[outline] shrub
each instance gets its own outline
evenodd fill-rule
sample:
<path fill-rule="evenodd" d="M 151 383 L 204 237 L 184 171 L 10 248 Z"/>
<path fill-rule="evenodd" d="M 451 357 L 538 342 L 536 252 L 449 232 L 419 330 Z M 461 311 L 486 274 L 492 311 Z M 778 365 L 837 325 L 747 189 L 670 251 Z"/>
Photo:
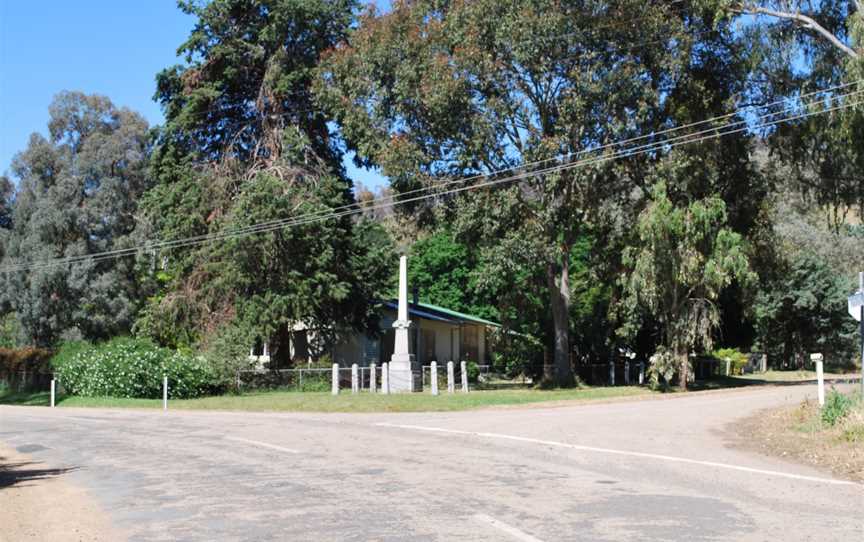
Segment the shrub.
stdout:
<path fill-rule="evenodd" d="M 647 372 L 650 389 L 666 389 L 671 384 L 674 377 L 679 368 L 679 362 L 672 352 L 661 346 L 656 351 L 649 359 L 649 364 Z"/>
<path fill-rule="evenodd" d="M 480 368 L 478 363 L 470 360 L 466 362 L 466 368 L 467 378 L 469 382 L 473 383 L 477 383 L 479 380 L 480 372 Z"/>
<path fill-rule="evenodd" d="M 718 368 L 720 375 L 725 375 L 725 365 L 727 357 L 730 361 L 730 375 L 743 375 L 745 368 L 749 362 L 749 355 L 734 348 L 723 348 L 715 350 L 710 355 L 718 361 Z"/>
<path fill-rule="evenodd" d="M 65 389 L 73 395 L 139 398 L 157 398 L 161 396 L 163 375 L 169 379 L 169 395 L 174 398 L 186 398 L 199 396 L 211 390 L 214 386 L 213 372 L 203 358 L 162 348 L 145 339 L 118 338 L 98 345 L 71 345 L 61 350 L 52 362 Z"/>
<path fill-rule="evenodd" d="M 835 390 L 831 390 L 826 398 L 825 404 L 822 409 L 821 414 L 822 422 L 831 428 L 849 414 L 853 407 L 855 402 L 850 396 L 843 394 Z"/>

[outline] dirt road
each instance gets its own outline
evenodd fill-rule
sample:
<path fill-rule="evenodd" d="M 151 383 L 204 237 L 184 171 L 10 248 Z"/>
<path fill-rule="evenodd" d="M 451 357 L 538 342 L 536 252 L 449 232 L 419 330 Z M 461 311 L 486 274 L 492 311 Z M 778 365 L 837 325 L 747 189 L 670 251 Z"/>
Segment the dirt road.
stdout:
<path fill-rule="evenodd" d="M 443 413 L 381 414 L 293 414 L 145 411 L 0 407 L 0 441 L 56 468 L 72 468 L 61 479 L 93 496 L 112 523 L 132 540 L 545 540 L 864 540 L 864 487 L 807 467 L 727 447 L 728 425 L 760 409 L 797 402 L 814 391 L 810 385 L 693 395 L 667 400 Z"/>

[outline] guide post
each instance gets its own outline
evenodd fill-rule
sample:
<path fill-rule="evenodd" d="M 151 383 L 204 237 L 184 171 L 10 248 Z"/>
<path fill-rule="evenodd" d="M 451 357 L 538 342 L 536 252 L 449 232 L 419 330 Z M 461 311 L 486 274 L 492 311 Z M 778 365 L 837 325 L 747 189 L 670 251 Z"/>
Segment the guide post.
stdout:
<path fill-rule="evenodd" d="M 859 288 L 857 292 L 848 297 L 848 311 L 850 315 L 859 322 L 860 336 L 861 343 L 860 348 L 861 374 L 861 392 L 864 397 L 864 272 L 859 272 Z"/>

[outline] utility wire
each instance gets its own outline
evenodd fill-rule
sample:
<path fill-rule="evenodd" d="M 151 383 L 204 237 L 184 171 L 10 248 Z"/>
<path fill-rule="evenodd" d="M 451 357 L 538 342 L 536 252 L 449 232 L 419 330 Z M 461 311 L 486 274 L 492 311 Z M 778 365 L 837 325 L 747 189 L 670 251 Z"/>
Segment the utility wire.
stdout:
<path fill-rule="evenodd" d="M 225 237 L 267 230 L 270 226 L 281 227 L 309 218 L 321 216 L 331 217 L 338 211 L 353 209 L 367 211 L 371 209 L 357 202 L 297 216 L 258 223 L 254 225 L 225 232 L 211 233 L 183 239 L 153 243 L 146 245 L 145 249 L 149 251 L 172 248 L 208 240 L 221 239 Z M 521 165 L 518 169 L 523 170 L 528 167 L 550 163 L 558 163 L 570 157 L 596 153 L 605 149 L 613 148 L 655 137 L 710 123 L 719 120 L 730 118 L 756 106 L 752 106 L 734 112 L 641 136 L 635 137 L 580 151 Z M 482 174 L 441 182 L 435 185 L 395 194 L 386 198 L 390 203 L 378 202 L 384 206 L 400 204 L 406 201 L 406 196 L 419 193 L 432 192 L 453 184 L 462 184 L 475 180 L 514 171 L 513 167 Z M 732 127 L 745 126 L 753 121 L 740 120 L 718 127 L 713 127 L 663 140 L 626 149 L 627 154 L 648 148 L 654 145 L 666 145 L 684 139 Z M 64 263 L 73 263 L 79 260 L 88 260 L 98 256 L 139 252 L 140 246 L 87 255 L 75 256 L 64 259 Z M 792 105 L 781 111 L 755 117 L 758 122 L 801 107 L 808 107 L 823 100 L 815 99 L 808 102 Z M 859 82 L 852 82 L 820 91 L 816 91 L 803 95 L 799 99 L 816 95 L 842 88 L 846 88 Z M 828 98 L 828 102 L 854 96 L 862 90 Z M 772 107 L 789 101 L 783 100 L 757 107 L 760 108 Z M 29 262 L 34 265 L 43 262 Z"/>
<path fill-rule="evenodd" d="M 515 168 L 511 167 L 446 181 L 442 181 L 433 186 L 419 188 L 386 196 L 384 199 L 396 204 L 407 196 L 420 193 L 431 192 L 453 184 L 462 184 L 479 179 L 543 164 L 554 163 L 576 156 L 581 156 L 672 133 L 733 117 L 751 109 L 762 109 L 791 102 L 788 98 L 763 105 L 750 106 L 719 116 L 643 135 L 574 152 L 563 154 L 550 158 L 522 164 Z M 310 216 L 329 215 L 336 211 L 363 207 L 362 203 L 356 202 L 296 217 L 275 219 L 232 231 L 231 233 L 255 232 L 259 228 L 282 224 Z M 860 83 L 860 81 L 854 81 L 818 91 L 809 92 L 798 97 L 799 101 L 822 94 L 846 88 Z M 756 120 L 762 120 L 801 107 L 808 107 L 822 100 L 813 100 L 788 106 L 785 110 L 756 117 Z M 152 244 L 151 249 L 170 248 L 173 241 Z M 848 93 L 843 95 L 827 97 L 829 102 L 851 96 L 856 93 Z M 681 138 L 696 135 L 692 133 L 665 140 L 666 143 L 673 142 Z M 205 234 L 188 240 L 205 240 L 216 234 Z M 753 120 L 737 120 L 735 125 L 745 125 Z M 714 127 L 698 133 L 706 133 L 719 128 Z"/>
<path fill-rule="evenodd" d="M 144 249 L 150 251 L 157 249 L 172 248 L 246 234 L 276 229 L 297 223 L 305 223 L 306 219 L 315 219 L 323 215 L 327 219 L 348 214 L 356 214 L 355 212 L 341 213 L 333 213 L 340 208 L 332 208 L 314 213 L 257 224 L 244 228 L 210 234 L 178 240 L 147 244 Z M 745 121 L 738 121 L 726 125 L 657 142 L 652 144 L 633 147 L 620 151 L 614 156 L 619 157 L 632 154 L 637 151 L 648 150 L 653 151 L 680 140 L 736 126 L 741 126 L 746 130 Z M 41 262 L 30 262 L 26 265 L 32 265 L 50 262 L 63 263 L 74 263 L 78 261 L 92 260 L 98 257 L 116 255 L 129 255 L 138 252 L 143 247 L 130 247 L 130 248 L 72 257 L 48 260 Z M 383 203 L 371 208 L 357 209 L 361 212 L 427 198 L 411 198 L 392 203 Z M 567 163 L 534 173 L 539 174 L 563 167 L 567 168 L 590 163 L 594 158 L 575 163 Z M 837 97 L 837 99 L 854 95 L 864 91 L 860 91 Z M 432 191 L 441 187 L 437 186 L 420 191 Z M 767 118 L 780 113 L 774 113 L 760 117 Z M 460 182 L 468 179 L 451 181 L 447 183 Z M 357 204 L 342 206 L 347 209 Z M 445 195 L 453 191 L 448 191 L 438 195 Z M 491 173 L 481 177 L 491 177 Z M 748 128 L 757 129 L 759 125 Z M 769 123 L 764 126 L 769 126 L 776 123 Z"/>
<path fill-rule="evenodd" d="M 515 182 L 532 177 L 606 162 L 661 150 L 668 150 L 681 145 L 695 143 L 741 132 L 769 127 L 781 123 L 836 111 L 859 105 L 862 100 L 816 111 L 812 111 L 769 121 L 753 126 L 744 121 L 739 121 L 666 140 L 619 150 L 607 155 L 573 162 L 569 162 L 534 171 L 527 171 L 481 183 L 387 203 L 380 203 L 369 207 L 347 210 L 334 214 L 336 208 L 328 210 L 326 214 L 312 213 L 269 223 L 257 224 L 244 229 L 159 243 L 151 243 L 135 247 L 86 255 L 13 265 L 2 268 L 0 272 L 10 272 L 27 269 L 37 269 L 82 262 L 96 262 L 163 248 L 177 248 L 260 233 L 332 219 L 422 200 L 454 194 L 469 190 Z M 859 90 L 832 99 L 837 99 L 856 96 L 864 92 Z M 766 118 L 780 113 L 775 113 L 759 117 Z"/>

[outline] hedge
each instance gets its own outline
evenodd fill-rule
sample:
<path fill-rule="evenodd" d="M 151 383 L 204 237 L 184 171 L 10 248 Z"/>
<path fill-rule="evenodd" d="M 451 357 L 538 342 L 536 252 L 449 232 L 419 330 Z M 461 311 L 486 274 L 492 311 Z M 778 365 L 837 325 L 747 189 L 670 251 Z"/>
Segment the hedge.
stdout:
<path fill-rule="evenodd" d="M 206 394 L 214 388 L 214 373 L 203 358 L 159 347 L 149 340 L 125 338 L 118 338 L 108 342 L 83 348 L 79 345 L 76 352 L 66 355 L 58 355 L 53 362 L 64 388 L 71 394 L 95 397 L 102 396 L 134 398 L 161 398 L 163 375 L 169 378 L 169 395 L 173 398 L 189 398 Z"/>

